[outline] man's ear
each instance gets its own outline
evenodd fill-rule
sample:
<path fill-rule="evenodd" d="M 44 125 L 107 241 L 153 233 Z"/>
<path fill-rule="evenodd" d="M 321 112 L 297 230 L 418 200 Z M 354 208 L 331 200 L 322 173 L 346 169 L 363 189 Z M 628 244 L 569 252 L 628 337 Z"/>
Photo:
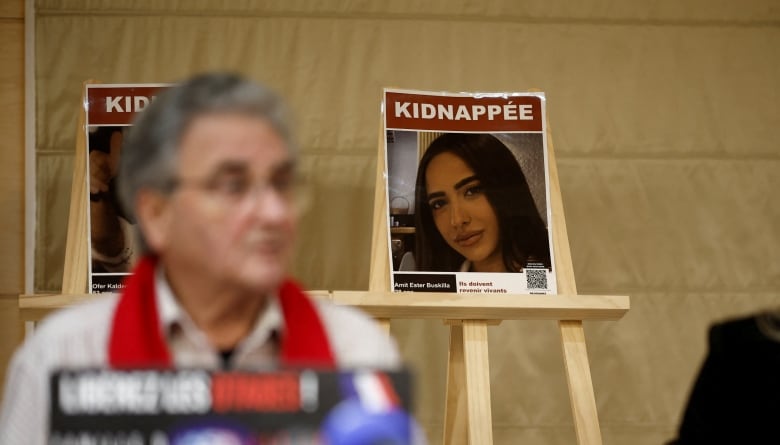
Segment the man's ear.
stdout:
<path fill-rule="evenodd" d="M 171 218 L 169 197 L 157 191 L 148 189 L 141 189 L 136 196 L 136 216 L 148 247 L 154 252 L 160 252 L 165 250 L 169 238 Z"/>

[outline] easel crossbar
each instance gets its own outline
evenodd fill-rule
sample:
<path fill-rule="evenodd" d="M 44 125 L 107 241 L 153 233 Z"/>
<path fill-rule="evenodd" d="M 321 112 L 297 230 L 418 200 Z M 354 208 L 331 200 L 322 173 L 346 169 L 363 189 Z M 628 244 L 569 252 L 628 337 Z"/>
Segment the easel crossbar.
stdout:
<path fill-rule="evenodd" d="M 512 294 L 492 295 L 472 295 L 422 292 L 404 293 L 361 291 L 333 291 L 331 295 L 332 302 L 357 307 L 376 318 L 405 319 L 460 319 L 483 320 L 619 320 L 629 309 L 629 296 L 549 295 L 516 295 Z"/>
<path fill-rule="evenodd" d="M 629 310 L 629 296 L 552 295 L 544 296 L 522 295 L 481 295 L 475 296 L 459 294 L 433 293 L 404 293 L 361 291 L 316 291 L 311 293 L 314 297 L 330 300 L 337 304 L 348 305 L 359 308 L 376 318 L 401 319 L 460 319 L 483 320 L 618 320 Z M 19 299 L 20 310 L 54 310 L 96 298 L 96 294 L 63 294 L 59 295 L 26 295 Z"/>

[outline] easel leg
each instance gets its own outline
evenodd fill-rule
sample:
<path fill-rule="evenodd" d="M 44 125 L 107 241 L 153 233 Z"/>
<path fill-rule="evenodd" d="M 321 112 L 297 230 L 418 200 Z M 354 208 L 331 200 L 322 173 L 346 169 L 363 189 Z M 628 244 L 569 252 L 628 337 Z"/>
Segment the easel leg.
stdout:
<path fill-rule="evenodd" d="M 448 359 L 443 441 L 443 445 L 467 444 L 468 426 L 467 398 L 465 377 L 463 331 L 463 325 L 459 323 L 451 323 L 450 328 L 449 351 Z"/>
<path fill-rule="evenodd" d="M 583 445 L 598 445 L 602 443 L 595 400 L 583 329 L 582 321 L 560 321 L 559 325 L 561 333 L 563 352 L 575 428 L 578 444 Z"/>
<path fill-rule="evenodd" d="M 448 321 L 451 325 L 444 425 L 444 445 L 463 444 L 479 445 L 492 444 L 492 422 L 488 351 L 487 326 L 485 321 L 464 320 L 460 323 Z"/>
<path fill-rule="evenodd" d="M 487 325 L 485 321 L 476 321 L 468 320 L 463 322 L 463 337 L 468 407 L 469 433 L 469 441 L 470 445 L 492 444 L 492 418 L 488 350 Z"/>

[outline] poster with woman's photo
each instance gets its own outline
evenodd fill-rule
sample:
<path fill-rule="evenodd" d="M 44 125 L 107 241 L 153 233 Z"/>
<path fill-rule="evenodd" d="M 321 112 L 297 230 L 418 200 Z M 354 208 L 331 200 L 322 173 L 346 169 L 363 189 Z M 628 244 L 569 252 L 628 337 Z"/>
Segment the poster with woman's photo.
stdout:
<path fill-rule="evenodd" d="M 159 84 L 118 85 L 114 84 L 96 84 L 87 86 L 85 109 L 87 118 L 85 131 L 88 151 L 86 171 L 88 184 L 90 249 L 89 289 L 95 293 L 120 291 L 125 277 L 129 274 L 140 251 L 135 232 L 135 222 L 118 203 L 116 181 L 117 168 L 123 139 L 132 122 L 133 116 L 151 102 L 159 89 L 167 85 Z"/>
<path fill-rule="evenodd" d="M 392 288 L 396 291 L 529 294 L 553 294 L 557 293 L 553 258 L 547 146 L 545 123 L 545 97 L 543 93 L 449 93 L 386 89 L 384 93 L 383 115 L 386 132 L 385 152 L 389 255 L 392 268 Z"/>

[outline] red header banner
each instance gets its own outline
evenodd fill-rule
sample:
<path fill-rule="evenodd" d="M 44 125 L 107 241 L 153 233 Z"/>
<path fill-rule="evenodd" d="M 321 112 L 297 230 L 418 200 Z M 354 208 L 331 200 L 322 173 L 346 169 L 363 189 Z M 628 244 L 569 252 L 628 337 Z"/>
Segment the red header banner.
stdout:
<path fill-rule="evenodd" d="M 543 125 L 542 96 L 531 94 L 493 94 L 462 96 L 450 96 L 411 93 L 391 91 L 385 91 L 386 123 L 387 129 L 457 132 L 529 132 L 542 131 Z"/>
<path fill-rule="evenodd" d="M 87 125 L 130 125 L 135 114 L 145 108 L 155 97 L 159 90 L 168 87 L 164 84 L 139 86 L 129 85 L 125 86 L 109 85 L 104 86 L 98 85 L 87 85 L 87 101 L 85 105 L 88 117 Z"/>

